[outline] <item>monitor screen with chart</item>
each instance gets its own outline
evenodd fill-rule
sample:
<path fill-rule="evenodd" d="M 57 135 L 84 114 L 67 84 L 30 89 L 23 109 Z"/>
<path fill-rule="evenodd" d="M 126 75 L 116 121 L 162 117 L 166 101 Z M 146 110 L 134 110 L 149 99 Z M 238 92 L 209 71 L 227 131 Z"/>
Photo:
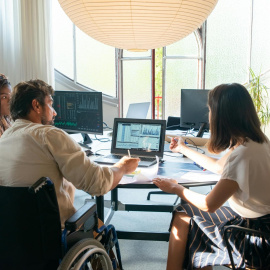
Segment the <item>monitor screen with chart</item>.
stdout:
<path fill-rule="evenodd" d="M 54 98 L 54 108 L 58 115 L 55 118 L 55 126 L 64 130 L 68 132 L 74 132 L 82 133 L 83 136 L 87 134 L 103 134 L 103 120 L 102 97 L 102 92 L 94 92 L 86 91 L 88 92 L 76 91 L 55 91 Z"/>
<path fill-rule="evenodd" d="M 166 124 L 166 120 L 144 119 L 138 119 L 118 118 L 114 118 L 114 125 L 111 152 L 116 153 L 126 153 L 127 149 L 129 149 L 133 153 L 139 156 L 143 154 L 143 156 L 154 155 L 162 156 L 163 155 Z"/>

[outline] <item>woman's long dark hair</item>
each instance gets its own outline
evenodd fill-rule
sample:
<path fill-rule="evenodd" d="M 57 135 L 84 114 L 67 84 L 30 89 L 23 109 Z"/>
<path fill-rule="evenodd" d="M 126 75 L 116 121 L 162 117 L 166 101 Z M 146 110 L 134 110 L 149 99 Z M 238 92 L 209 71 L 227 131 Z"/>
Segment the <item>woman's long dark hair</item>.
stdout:
<path fill-rule="evenodd" d="M 211 135 L 208 147 L 209 151 L 217 153 L 234 146 L 240 142 L 244 142 L 248 138 L 259 143 L 266 141 L 266 137 L 260 128 L 261 124 L 256 112 L 253 102 L 249 93 L 245 87 L 236 83 L 231 84 L 221 84 L 209 92 L 208 103 L 210 111 L 210 125 Z"/>
<path fill-rule="evenodd" d="M 11 86 L 10 82 L 9 82 L 7 77 L 3 74 L 0 73 L 0 89 L 1 89 L 6 86 Z"/>

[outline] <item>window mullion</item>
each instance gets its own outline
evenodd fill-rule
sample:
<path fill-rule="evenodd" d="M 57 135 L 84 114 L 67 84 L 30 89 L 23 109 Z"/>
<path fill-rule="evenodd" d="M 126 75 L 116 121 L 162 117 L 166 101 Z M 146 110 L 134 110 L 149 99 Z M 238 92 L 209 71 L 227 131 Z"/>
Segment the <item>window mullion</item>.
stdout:
<path fill-rule="evenodd" d="M 73 57 L 74 73 L 74 82 L 77 83 L 77 68 L 76 61 L 77 63 L 76 58 L 76 27 L 74 23 L 73 25 L 73 46 L 74 50 L 73 53 Z"/>

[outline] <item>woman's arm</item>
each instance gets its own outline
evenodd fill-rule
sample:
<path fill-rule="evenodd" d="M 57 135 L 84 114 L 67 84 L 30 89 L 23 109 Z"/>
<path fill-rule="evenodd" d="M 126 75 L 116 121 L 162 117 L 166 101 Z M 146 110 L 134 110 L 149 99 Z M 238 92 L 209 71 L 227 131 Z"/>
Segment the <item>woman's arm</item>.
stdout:
<path fill-rule="evenodd" d="M 207 195 L 200 194 L 196 192 L 190 190 L 178 184 L 176 180 L 168 179 L 157 178 L 152 181 L 157 186 L 162 190 L 169 193 L 173 193 L 177 195 L 182 199 L 191 204 L 204 211 L 209 212 L 214 212 L 226 202 L 239 188 L 238 183 L 235 181 L 227 179 L 223 179 L 218 182 L 215 186 L 213 190 Z"/>
<path fill-rule="evenodd" d="M 229 155 L 231 154 L 232 150 L 228 151 L 224 156 L 219 159 L 214 158 L 207 156 L 192 149 L 186 145 L 185 146 L 184 140 L 180 137 L 176 137 L 178 138 L 174 138 L 171 140 L 170 149 L 174 152 L 179 152 L 181 153 L 201 166 L 206 169 L 212 172 L 220 174 L 222 173 L 224 165 Z"/>

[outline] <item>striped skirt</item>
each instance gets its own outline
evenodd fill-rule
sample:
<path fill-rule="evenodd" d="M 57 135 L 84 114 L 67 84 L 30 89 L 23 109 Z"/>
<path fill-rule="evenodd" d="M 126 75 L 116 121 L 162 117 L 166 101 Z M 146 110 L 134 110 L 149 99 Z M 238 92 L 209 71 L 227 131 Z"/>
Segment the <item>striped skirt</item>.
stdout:
<path fill-rule="evenodd" d="M 243 218 L 234 212 L 231 208 L 223 206 L 214 213 L 210 213 L 202 211 L 195 207 L 189 204 L 182 204 L 184 205 L 179 205 L 176 211 L 186 212 L 191 218 L 184 268 L 188 270 L 196 268 L 201 268 L 207 266 L 229 265 L 231 264 L 224 239 L 223 238 L 224 226 L 231 225 L 237 225 L 263 231 L 270 232 L 270 214 L 256 219 L 247 219 Z M 234 263 L 240 269 L 245 269 L 246 266 L 251 268 L 260 269 L 270 269 L 270 239 L 263 239 L 259 237 L 251 236 L 252 237 L 247 236 L 242 232 L 232 233 L 229 239 L 233 252 Z"/>

